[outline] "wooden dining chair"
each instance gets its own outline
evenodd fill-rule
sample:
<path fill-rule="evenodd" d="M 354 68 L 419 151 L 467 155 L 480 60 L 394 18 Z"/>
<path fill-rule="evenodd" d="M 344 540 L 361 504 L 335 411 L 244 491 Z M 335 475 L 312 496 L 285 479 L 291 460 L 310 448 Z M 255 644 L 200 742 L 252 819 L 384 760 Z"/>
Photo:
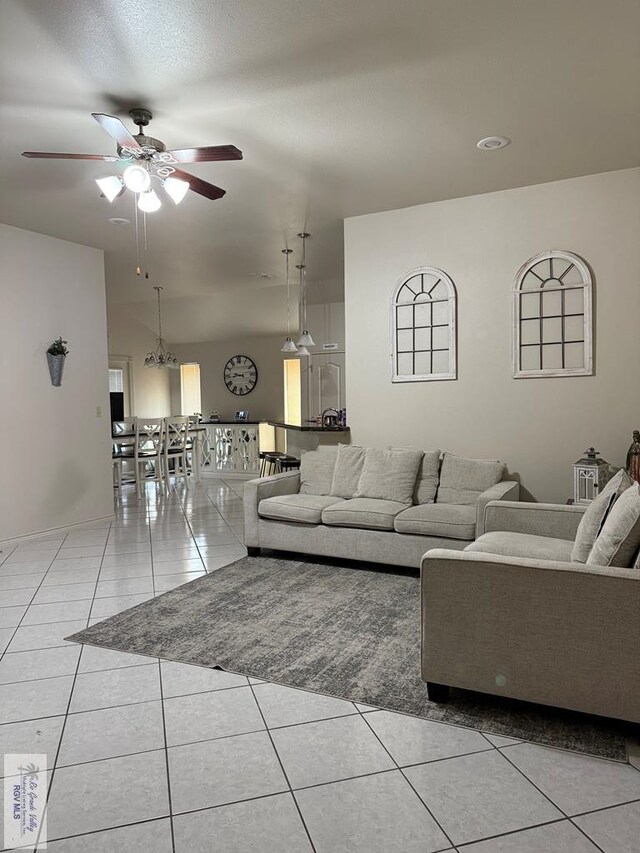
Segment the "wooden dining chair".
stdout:
<path fill-rule="evenodd" d="M 139 494 L 141 490 L 142 481 L 152 481 L 157 483 L 163 481 L 163 470 L 162 459 L 164 435 L 164 424 L 163 419 L 148 419 L 138 418 L 136 422 L 135 431 L 134 456 L 136 481 L 136 490 Z M 147 471 L 152 465 L 153 476 L 149 478 Z"/>
<path fill-rule="evenodd" d="M 112 459 L 119 459 L 119 486 L 120 492 L 123 482 L 129 484 L 135 482 L 135 471 L 131 468 L 123 481 L 124 463 L 133 464 L 135 455 L 134 450 L 134 446 L 130 439 L 131 434 L 135 434 L 137 417 L 128 417 L 118 421 L 112 422 Z M 118 438 L 126 435 L 128 440 L 124 442 L 119 441 Z"/>
<path fill-rule="evenodd" d="M 164 419 L 164 441 L 163 452 L 165 481 L 168 490 L 170 483 L 170 476 L 182 477 L 188 488 L 188 477 L 187 456 L 193 449 L 188 445 L 189 435 L 189 416 L 173 416 Z"/>

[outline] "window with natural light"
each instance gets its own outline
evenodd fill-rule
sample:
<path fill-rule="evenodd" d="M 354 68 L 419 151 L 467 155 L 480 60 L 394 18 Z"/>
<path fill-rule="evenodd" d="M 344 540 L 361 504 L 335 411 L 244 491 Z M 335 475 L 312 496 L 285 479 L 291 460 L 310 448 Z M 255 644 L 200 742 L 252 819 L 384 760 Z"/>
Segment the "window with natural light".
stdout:
<path fill-rule="evenodd" d="M 109 380 L 109 392 L 124 392 L 123 381 L 123 369 L 117 369 L 109 368 L 108 372 Z"/>
<path fill-rule="evenodd" d="M 285 359 L 283 363 L 284 367 L 284 398 L 285 422 L 290 424 L 301 425 L 301 384 L 300 359 Z"/>
<path fill-rule="evenodd" d="M 189 415 L 201 412 L 201 392 L 200 365 L 197 363 L 180 364 L 181 392 L 181 411 L 182 415 Z"/>

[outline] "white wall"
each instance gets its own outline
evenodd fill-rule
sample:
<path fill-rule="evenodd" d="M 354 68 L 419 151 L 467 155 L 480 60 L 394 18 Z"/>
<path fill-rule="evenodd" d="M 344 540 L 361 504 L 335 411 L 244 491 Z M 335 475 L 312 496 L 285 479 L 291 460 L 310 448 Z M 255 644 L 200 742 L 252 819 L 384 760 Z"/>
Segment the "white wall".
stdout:
<path fill-rule="evenodd" d="M 622 466 L 633 428 L 640 428 L 640 396 L 637 391 L 640 363 L 640 169 L 631 169 L 352 218 L 345 221 L 345 274 L 348 414 L 354 442 L 382 446 L 392 443 L 442 449 L 464 455 L 501 458 L 520 476 L 524 487 L 537 500 L 565 501 L 572 493 L 572 464 L 587 446 L 595 445 L 609 462 Z M 527 379 L 511 379 L 512 286 L 516 272 L 528 258 L 549 248 L 570 250 L 584 257 L 593 269 L 595 285 L 595 375 L 591 377 Z M 391 384 L 390 374 L 389 306 L 393 288 L 402 274 L 422 264 L 442 268 L 452 277 L 458 292 L 458 381 Z"/>
<path fill-rule="evenodd" d="M 155 349 L 157 345 L 157 337 L 153 331 L 127 313 L 126 309 L 116 304 L 108 306 L 107 313 L 108 341 L 108 351 L 110 356 L 128 356 L 132 357 L 133 391 L 133 403 L 130 414 L 145 417 L 163 417 L 171 414 L 170 382 L 169 374 L 175 372 L 168 369 L 152 369 L 144 368 L 144 360 L 148 352 Z"/>
<path fill-rule="evenodd" d="M 0 541 L 110 515 L 113 511 L 110 446 L 104 271 L 103 252 L 0 224 L 0 399 L 3 403 L 0 418 L 0 445 L 2 452 L 0 491 Z M 70 342 L 61 387 L 51 386 L 46 357 L 46 348 L 60 335 Z"/>

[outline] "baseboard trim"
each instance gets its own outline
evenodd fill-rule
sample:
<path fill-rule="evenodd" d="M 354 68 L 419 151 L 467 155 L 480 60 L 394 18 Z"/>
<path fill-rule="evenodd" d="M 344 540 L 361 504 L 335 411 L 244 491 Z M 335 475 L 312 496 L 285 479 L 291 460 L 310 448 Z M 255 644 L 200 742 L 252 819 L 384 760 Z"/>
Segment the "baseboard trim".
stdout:
<path fill-rule="evenodd" d="M 23 541 L 48 536 L 58 532 L 66 532 L 88 524 L 105 521 L 112 521 L 116 518 L 114 514 L 92 518 L 70 524 L 52 528 L 22 535 L 2 540 L 0 540 L 0 549 L 4 546 L 18 543 Z"/>

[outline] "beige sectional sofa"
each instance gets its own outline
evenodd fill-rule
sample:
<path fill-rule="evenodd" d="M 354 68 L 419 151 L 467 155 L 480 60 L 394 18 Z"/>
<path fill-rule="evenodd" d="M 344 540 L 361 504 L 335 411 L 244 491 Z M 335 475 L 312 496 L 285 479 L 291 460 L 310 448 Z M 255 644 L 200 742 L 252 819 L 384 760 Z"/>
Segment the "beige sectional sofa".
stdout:
<path fill-rule="evenodd" d="M 504 479 L 505 465 L 498 461 L 467 459 L 438 451 L 419 451 L 406 448 L 364 448 L 352 445 L 340 445 L 302 454 L 300 470 L 246 482 L 244 492 L 245 516 L 245 541 L 250 555 L 256 555 L 264 548 L 419 568 L 424 553 L 432 548 L 462 549 L 483 532 L 484 508 L 492 500 L 518 500 L 520 484 Z"/>
<path fill-rule="evenodd" d="M 427 552 L 422 562 L 422 675 L 432 701 L 446 701 L 451 686 L 632 721 L 640 723 L 640 556 L 640 491 L 620 474 L 616 483 L 585 511 L 585 507 L 517 502 L 491 502 L 485 507 L 484 534 L 462 552 L 438 549 Z"/>

